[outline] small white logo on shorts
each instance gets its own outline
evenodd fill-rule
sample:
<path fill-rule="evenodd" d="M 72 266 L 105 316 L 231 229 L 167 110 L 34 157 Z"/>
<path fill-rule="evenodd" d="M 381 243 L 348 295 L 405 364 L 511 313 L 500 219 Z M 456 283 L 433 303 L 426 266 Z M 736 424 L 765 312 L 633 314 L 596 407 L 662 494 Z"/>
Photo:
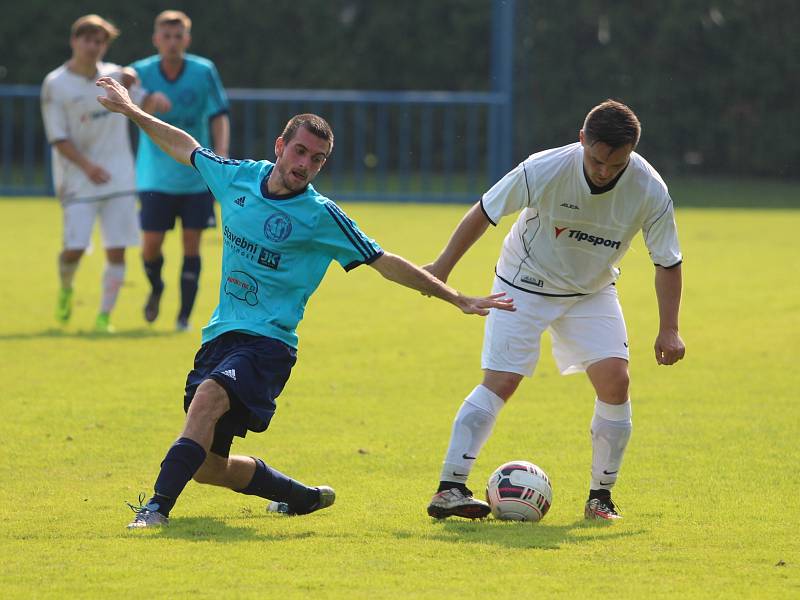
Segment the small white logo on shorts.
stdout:
<path fill-rule="evenodd" d="M 222 374 L 234 380 L 236 380 L 236 374 L 234 369 L 230 369 L 230 370 L 223 371 Z"/>

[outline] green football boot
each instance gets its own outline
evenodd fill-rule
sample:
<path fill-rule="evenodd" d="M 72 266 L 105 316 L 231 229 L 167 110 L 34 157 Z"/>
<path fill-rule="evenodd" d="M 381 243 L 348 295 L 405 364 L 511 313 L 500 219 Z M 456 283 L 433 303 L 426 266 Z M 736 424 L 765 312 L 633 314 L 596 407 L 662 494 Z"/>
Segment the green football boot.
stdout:
<path fill-rule="evenodd" d="M 65 324 L 68 322 L 71 316 L 73 291 L 72 288 L 61 288 L 58 295 L 57 305 L 55 314 L 56 318 L 60 323 Z"/>
<path fill-rule="evenodd" d="M 110 334 L 115 332 L 115 328 L 111 325 L 110 321 L 110 317 L 109 313 L 105 313 L 101 312 L 97 316 L 95 323 L 95 333 Z"/>

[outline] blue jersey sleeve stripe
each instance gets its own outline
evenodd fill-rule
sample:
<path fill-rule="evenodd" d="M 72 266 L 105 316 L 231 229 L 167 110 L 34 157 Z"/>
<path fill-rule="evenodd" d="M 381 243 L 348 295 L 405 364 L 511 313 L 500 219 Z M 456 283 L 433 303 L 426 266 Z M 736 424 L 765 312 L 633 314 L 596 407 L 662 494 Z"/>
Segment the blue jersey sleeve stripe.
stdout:
<path fill-rule="evenodd" d="M 384 255 L 384 251 L 380 250 L 372 257 L 364 261 L 354 261 L 347 264 L 344 268 L 345 271 L 348 272 L 359 266 L 363 264 L 371 264 L 379 258 Z"/>
<path fill-rule="evenodd" d="M 202 147 L 198 146 L 192 152 L 190 157 L 190 161 L 192 165 L 196 170 L 198 168 L 197 167 L 195 163 L 195 159 L 196 153 L 202 149 Z"/>
<path fill-rule="evenodd" d="M 207 148 L 201 147 L 197 147 L 193 153 L 192 157 L 193 157 L 192 161 L 194 164 L 194 153 L 196 152 L 205 157 L 215 162 L 225 165 L 240 165 L 243 161 L 236 159 L 232 159 L 224 157 L 217 155 L 211 150 Z"/>
<path fill-rule="evenodd" d="M 353 247 L 357 249 L 366 261 L 370 257 L 371 253 L 364 248 L 363 243 L 359 244 L 359 240 L 353 234 L 351 230 L 343 225 L 338 216 L 331 206 L 333 204 L 329 202 L 324 205 L 330 214 L 335 223 L 336 223 L 353 246 Z"/>
<path fill-rule="evenodd" d="M 333 203 L 325 203 L 325 206 L 333 220 L 341 230 L 356 250 L 363 256 L 365 260 L 369 257 L 369 253 L 365 251 L 363 247 L 359 245 L 357 240 L 347 228 L 345 228 L 330 205 Z"/>
<path fill-rule="evenodd" d="M 212 67 L 209 72 L 210 76 L 210 92 L 212 99 L 215 103 L 217 108 L 226 109 L 228 108 L 228 102 L 221 81 L 215 68 Z"/>
<path fill-rule="evenodd" d="M 369 240 L 354 224 L 340 208 L 334 202 L 330 202 L 325 205 L 331 207 L 328 209 L 334 211 L 330 214 L 336 213 L 339 217 L 341 221 L 353 234 L 360 243 L 366 256 L 372 256 L 377 250 L 373 244 Z"/>

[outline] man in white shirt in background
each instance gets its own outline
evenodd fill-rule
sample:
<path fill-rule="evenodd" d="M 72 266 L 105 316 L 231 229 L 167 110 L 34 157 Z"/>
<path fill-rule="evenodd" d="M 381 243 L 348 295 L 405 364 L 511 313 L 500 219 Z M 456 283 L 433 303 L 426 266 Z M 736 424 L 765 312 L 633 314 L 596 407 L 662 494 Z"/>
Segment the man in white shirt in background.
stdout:
<path fill-rule="evenodd" d="M 103 56 L 119 32 L 115 26 L 98 15 L 91 14 L 80 17 L 72 26 L 70 41 L 72 56 L 67 62 L 47 75 L 42 86 L 41 101 L 45 131 L 52 148 L 52 166 L 55 191 L 63 208 L 63 248 L 58 259 L 60 282 L 56 316 L 63 325 L 69 320 L 72 310 L 74 277 L 83 253 L 89 248 L 95 219 L 99 216 L 107 261 L 102 278 L 102 298 L 95 324 L 96 332 L 108 333 L 113 331 L 110 315 L 125 277 L 125 247 L 139 245 L 139 232 L 135 190 L 135 173 L 127 120 L 120 115 L 109 113 L 97 104 L 95 83 L 100 76 L 109 76 L 129 85 L 135 80 L 135 72 L 115 64 L 102 62 Z M 135 97 L 141 99 L 141 90 Z"/>
<path fill-rule="evenodd" d="M 589 497 L 583 510 L 586 519 L 613 520 L 621 517 L 611 495 L 632 429 L 626 328 L 615 286 L 619 262 L 640 230 L 655 266 L 655 285 L 660 321 L 654 349 L 657 364 L 670 365 L 683 358 L 686 349 L 678 332 L 682 258 L 674 220 L 672 200 L 660 175 L 635 151 L 641 132 L 639 120 L 629 107 L 610 99 L 589 111 L 576 143 L 532 155 L 495 184 L 464 216 L 441 255 L 426 269 L 444 282 L 456 264 L 474 242 L 503 216 L 520 213 L 505 239 L 496 271 L 493 293 L 503 292 L 515 301 L 516 312 L 494 311 L 487 317 L 482 355 L 483 381 L 465 399 L 455 418 L 438 488 L 427 509 L 431 517 L 483 518 L 491 511 L 488 504 L 472 497 L 466 483 L 475 460 L 490 435 L 499 412 L 517 388 L 523 377 L 532 375 L 538 362 L 541 336 L 546 329 L 551 333 L 554 358 L 562 374 L 586 372 L 596 392 L 591 434 L 593 451 Z"/>

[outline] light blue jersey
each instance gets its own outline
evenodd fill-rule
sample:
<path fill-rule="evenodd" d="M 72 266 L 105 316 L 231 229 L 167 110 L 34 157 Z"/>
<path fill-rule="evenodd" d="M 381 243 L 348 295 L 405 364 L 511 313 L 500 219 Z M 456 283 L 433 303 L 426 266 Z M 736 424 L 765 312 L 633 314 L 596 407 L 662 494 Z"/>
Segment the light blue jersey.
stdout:
<path fill-rule="evenodd" d="M 207 342 L 226 332 L 239 331 L 278 339 L 296 349 L 298 340 L 295 330 L 304 313 L 306 302 L 319 285 L 331 261 L 335 260 L 346 270 L 372 262 L 384 254 L 379 245 L 362 233 L 354 222 L 333 202 L 320 194 L 310 185 L 295 195 L 273 197 L 267 191 L 267 179 L 274 165 L 268 161 L 240 161 L 222 158 L 205 148 L 197 148 L 192 155 L 192 162 L 221 206 L 223 242 L 222 270 L 219 303 L 202 334 L 202 343 Z"/>
<path fill-rule="evenodd" d="M 209 121 L 214 117 L 228 112 L 228 101 L 215 66 L 211 61 L 192 54 L 185 54 L 182 72 L 173 80 L 167 79 L 161 68 L 161 61 L 158 55 L 136 61 L 131 65 L 137 72 L 146 92 L 163 92 L 172 104 L 170 112 L 154 114 L 160 119 L 189 133 L 203 146 L 211 146 Z M 206 191 L 206 185 L 196 171 L 190 167 L 176 162 L 159 148 L 147 135 L 140 131 L 136 163 L 137 190 L 175 194 L 192 194 Z"/>

